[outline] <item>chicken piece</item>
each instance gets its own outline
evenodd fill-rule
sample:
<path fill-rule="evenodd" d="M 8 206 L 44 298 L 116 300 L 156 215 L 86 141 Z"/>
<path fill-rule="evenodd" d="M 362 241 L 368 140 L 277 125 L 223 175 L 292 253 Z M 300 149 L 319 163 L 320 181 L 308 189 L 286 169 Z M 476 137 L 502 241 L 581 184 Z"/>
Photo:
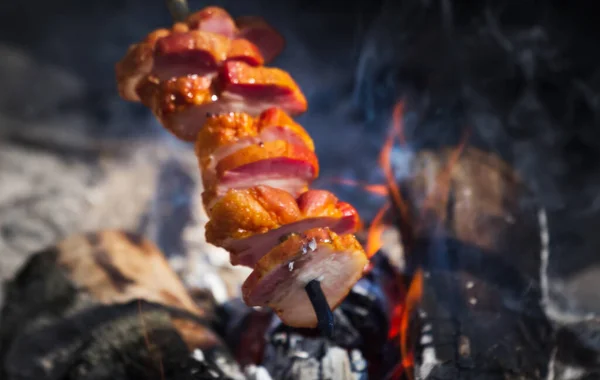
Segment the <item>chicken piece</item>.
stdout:
<path fill-rule="evenodd" d="M 257 47 L 245 39 L 231 39 L 219 34 L 198 30 L 193 30 L 187 32 L 173 33 L 157 41 L 154 52 L 154 65 L 151 72 L 162 80 L 166 80 L 174 77 L 191 75 L 191 74 L 216 76 L 219 68 L 225 61 L 241 61 L 252 66 L 262 65 L 264 61 Z"/>
<path fill-rule="evenodd" d="M 234 106 L 234 111 L 245 111 L 255 115 L 271 107 L 277 106 L 292 116 L 307 111 L 307 102 L 305 96 L 291 76 L 283 70 L 277 68 L 253 67 L 243 62 L 229 61 L 224 64 L 219 80 L 220 96 L 223 100 L 227 99 L 230 105 Z M 236 104 L 243 100 L 243 110 Z M 257 113 L 256 109 L 261 109 Z"/>
<path fill-rule="evenodd" d="M 339 201 L 331 192 L 326 203 L 322 200 L 326 197 L 310 195 L 314 192 L 323 192 L 319 190 L 310 190 L 299 198 L 302 206 L 286 191 L 263 185 L 241 190 L 231 190 L 209 210 L 210 220 L 206 226 L 206 241 L 229 250 L 232 264 L 253 267 L 257 261 L 279 243 L 280 239 L 292 233 L 297 233 L 314 228 L 327 227 L 339 234 L 355 233 L 358 228 L 359 219 L 357 211 L 346 203 Z M 312 200 L 320 205 L 312 207 L 308 203 Z"/>
<path fill-rule="evenodd" d="M 285 190 L 295 196 L 299 195 L 312 181 L 318 177 L 319 169 L 318 160 L 314 152 L 302 145 L 295 145 L 282 140 L 277 140 L 250 145 L 218 161 L 213 172 L 202 167 L 202 173 L 204 188 L 209 189 L 215 189 L 217 197 L 223 196 L 229 189 L 236 188 L 236 189 L 253 187 L 261 184 Z"/>
<path fill-rule="evenodd" d="M 266 62 L 270 62 L 278 55 L 282 52 L 285 47 L 285 39 L 261 17 L 250 16 L 236 18 L 236 22 L 238 29 L 237 37 L 246 39 L 250 41 L 259 48 L 260 51 Z"/>
<path fill-rule="evenodd" d="M 340 304 L 353 286 L 361 277 L 368 262 L 367 257 L 362 247 L 353 235 L 349 234 L 341 236 L 326 228 L 315 228 L 302 233 L 292 235 L 265 255 L 256 263 L 254 270 L 242 286 L 244 302 L 249 306 L 268 306 L 275 311 L 285 325 L 300 328 L 313 328 L 317 326 L 317 317 L 305 290 L 306 285 L 313 280 L 319 281 L 328 304 L 332 310 Z"/>
<path fill-rule="evenodd" d="M 209 32 L 219 34 L 231 39 L 235 38 L 238 32 L 237 26 L 229 13 L 222 8 L 214 6 L 210 6 L 202 9 L 189 15 L 185 22 L 190 30 L 200 30 Z"/>
<path fill-rule="evenodd" d="M 195 146 L 195 151 L 201 167 L 213 169 L 217 162 L 241 149 L 251 145 L 279 140 L 286 141 L 295 145 L 303 145 L 314 152 L 314 142 L 307 132 L 281 109 L 274 107 L 262 113 L 257 119 L 247 114 L 230 112 L 226 114 L 210 115 L 198 135 Z"/>

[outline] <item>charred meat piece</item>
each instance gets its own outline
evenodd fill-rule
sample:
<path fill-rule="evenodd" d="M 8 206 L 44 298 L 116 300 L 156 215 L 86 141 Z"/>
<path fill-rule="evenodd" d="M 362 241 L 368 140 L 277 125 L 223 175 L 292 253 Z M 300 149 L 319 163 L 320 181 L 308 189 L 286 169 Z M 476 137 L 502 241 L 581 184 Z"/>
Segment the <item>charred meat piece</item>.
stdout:
<path fill-rule="evenodd" d="M 328 193 L 317 190 L 309 190 L 296 201 L 288 192 L 266 186 L 259 186 L 243 190 L 230 190 L 210 211 L 211 220 L 206 224 L 206 237 L 208 242 L 225 248 L 230 252 L 232 264 L 253 267 L 257 261 L 285 238 L 315 228 L 327 227 L 338 234 L 354 233 L 358 228 L 359 220 L 357 211 L 346 203 L 339 201 L 332 193 L 328 197 L 310 195 L 315 192 Z M 327 202 L 322 201 L 327 198 Z"/>
<path fill-rule="evenodd" d="M 331 309 L 335 309 L 339 305 L 362 274 L 368 260 L 362 247 L 353 235 L 349 234 L 339 236 L 327 228 L 319 228 L 309 230 L 301 234 L 291 236 L 273 249 L 256 263 L 254 270 L 243 285 L 244 300 L 248 306 L 267 306 L 272 308 L 287 326 L 312 328 L 317 326 L 317 317 L 305 290 L 305 286 L 312 280 L 319 280 L 324 294 Z"/>

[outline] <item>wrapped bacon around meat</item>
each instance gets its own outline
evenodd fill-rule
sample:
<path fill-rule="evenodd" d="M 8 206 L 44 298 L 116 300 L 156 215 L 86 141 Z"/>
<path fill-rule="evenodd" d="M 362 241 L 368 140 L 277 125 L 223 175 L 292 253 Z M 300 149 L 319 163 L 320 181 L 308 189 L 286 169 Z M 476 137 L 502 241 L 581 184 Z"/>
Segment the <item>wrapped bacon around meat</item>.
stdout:
<path fill-rule="evenodd" d="M 174 24 L 170 29 L 160 29 L 151 33 L 141 42 L 130 47 L 125 56 L 116 66 L 119 93 L 126 100 L 140 102 L 150 109 L 166 129 L 182 140 L 194 143 L 204 189 L 202 199 L 210 219 L 206 227 L 206 238 L 209 243 L 225 248 L 230 254 L 231 264 L 254 268 L 242 288 L 245 302 L 250 306 L 272 307 L 284 323 L 296 327 L 316 327 L 323 318 L 323 307 L 331 317 L 331 309 L 337 307 L 361 276 L 369 259 L 353 234 L 360 228 L 360 219 L 355 208 L 327 191 L 308 189 L 320 172 L 313 141 L 308 132 L 291 117 L 307 111 L 307 101 L 299 86 L 287 72 L 277 68 L 264 66 L 281 52 L 285 44 L 283 37 L 259 17 L 232 18 L 225 10 L 217 7 L 207 7 Z M 321 302 L 313 298 L 316 283 Z"/>

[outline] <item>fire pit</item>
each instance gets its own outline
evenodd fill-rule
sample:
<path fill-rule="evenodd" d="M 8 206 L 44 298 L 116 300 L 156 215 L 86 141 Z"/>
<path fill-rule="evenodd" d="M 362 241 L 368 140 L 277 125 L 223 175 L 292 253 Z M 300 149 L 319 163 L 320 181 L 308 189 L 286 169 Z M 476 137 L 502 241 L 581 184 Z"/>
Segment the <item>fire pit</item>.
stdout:
<path fill-rule="evenodd" d="M 25 35 L 0 41 L 6 89 L 0 98 L 0 276 L 7 280 L 0 303 L 0 379 L 592 379 L 599 375 L 597 330 L 600 309 L 595 288 L 596 167 L 591 164 L 600 150 L 595 141 L 598 109 L 595 43 L 598 32 L 586 23 L 585 6 L 559 12 L 554 4 L 480 5 L 467 8 L 448 2 L 407 1 L 357 5 L 364 31 L 344 14 L 331 15 L 307 1 L 298 10 L 256 1 L 291 44 L 279 65 L 293 71 L 314 108 L 299 119 L 314 136 L 322 163 L 321 188 L 335 188 L 341 199 L 355 204 L 366 224 L 358 236 L 370 257 L 369 268 L 333 314 L 335 325 L 329 338 L 315 330 L 286 327 L 269 308 L 249 308 L 240 299 L 240 286 L 250 271 L 229 265 L 226 251 L 207 244 L 203 237 L 207 217 L 199 197 L 202 187 L 192 148 L 164 133 L 144 110 L 122 104 L 104 84 L 112 81 L 112 66 L 130 42 L 169 18 L 164 4 L 98 5 L 98 13 L 71 4 L 69 10 L 81 25 L 61 22 L 59 17 L 41 21 L 20 5 L 0 6 L 0 20 L 18 15 L 51 30 L 37 46 Z M 63 46 L 77 46 L 73 35 L 96 28 L 103 37 L 90 37 L 103 56 L 65 53 Z M 15 90 L 32 77 L 46 93 L 57 91 L 54 99 Z M 361 42 L 358 53 L 348 37 L 356 29 Z M 314 26 L 289 25 L 295 19 L 312 21 Z M 242 5 L 235 13 L 248 13 Z"/>

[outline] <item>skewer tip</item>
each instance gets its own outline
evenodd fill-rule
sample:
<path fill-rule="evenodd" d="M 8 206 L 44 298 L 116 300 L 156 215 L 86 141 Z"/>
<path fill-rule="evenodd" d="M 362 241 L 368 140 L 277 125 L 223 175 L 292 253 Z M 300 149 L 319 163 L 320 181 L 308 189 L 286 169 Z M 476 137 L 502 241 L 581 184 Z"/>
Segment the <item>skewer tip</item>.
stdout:
<path fill-rule="evenodd" d="M 331 310 L 324 294 L 322 290 L 320 282 L 317 280 L 312 280 L 305 286 L 305 290 L 310 300 L 317 317 L 318 322 L 317 326 L 323 336 L 325 336 L 331 339 L 333 336 L 334 324 L 334 316 Z"/>
<path fill-rule="evenodd" d="M 166 0 L 166 4 L 169 11 L 174 22 L 181 22 L 185 20 L 190 13 L 188 4 L 187 0 Z"/>

